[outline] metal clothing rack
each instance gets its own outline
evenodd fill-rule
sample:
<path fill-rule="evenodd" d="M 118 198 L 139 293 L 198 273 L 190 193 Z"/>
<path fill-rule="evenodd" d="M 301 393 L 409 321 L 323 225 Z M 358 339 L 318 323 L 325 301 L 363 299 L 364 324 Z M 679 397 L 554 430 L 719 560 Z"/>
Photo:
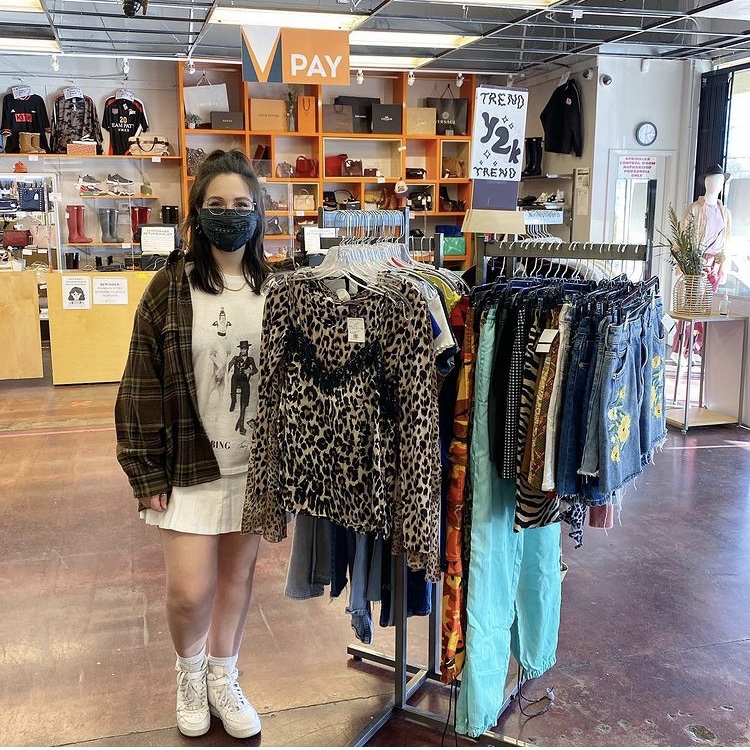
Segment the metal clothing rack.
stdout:
<path fill-rule="evenodd" d="M 350 645 L 346 652 L 358 661 L 363 660 L 394 668 L 394 696 L 354 740 L 353 746 L 364 746 L 395 714 L 432 729 L 443 729 L 450 718 L 408 704 L 409 699 L 430 680 L 442 685 L 440 671 L 441 647 L 441 608 L 440 583 L 434 584 L 432 589 L 431 612 L 429 616 L 429 644 L 426 665 L 414 665 L 407 662 L 407 565 L 405 555 L 397 555 L 394 586 L 395 598 L 393 614 L 395 629 L 394 657 L 360 645 Z M 319 210 L 319 226 L 340 228 L 357 237 L 366 236 L 372 231 L 387 231 L 408 241 L 409 208 L 405 207 L 394 211 L 372 210 Z M 520 746 L 524 744 L 506 736 L 486 731 L 476 739 L 484 744 L 499 746 Z M 436 235 L 433 247 L 435 266 L 442 266 L 442 236 Z M 504 712 L 515 695 L 515 690 L 506 695 L 498 717 Z M 321 238 L 321 247 L 332 246 L 337 240 L 330 238 Z"/>

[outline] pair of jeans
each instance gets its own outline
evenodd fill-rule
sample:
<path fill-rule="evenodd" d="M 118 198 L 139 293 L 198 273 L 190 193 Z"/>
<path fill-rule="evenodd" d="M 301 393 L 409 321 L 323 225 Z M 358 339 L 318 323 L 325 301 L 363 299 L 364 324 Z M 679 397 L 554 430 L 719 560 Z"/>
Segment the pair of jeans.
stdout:
<path fill-rule="evenodd" d="M 601 407 L 599 418 L 600 446 L 599 475 L 600 489 L 604 492 L 613 492 L 642 472 L 640 419 L 642 402 L 644 395 L 642 363 L 643 355 L 642 323 L 639 318 L 622 324 L 609 326 L 602 378 Z"/>
<path fill-rule="evenodd" d="M 538 677 L 554 665 L 560 617 L 560 524 L 514 532 L 515 481 L 499 479 L 490 458 L 487 412 L 494 340 L 494 311 L 490 310 L 481 331 L 475 376 L 475 415 L 470 452 L 469 468 L 472 490 L 471 553 L 467 604 L 466 657 L 456 709 L 456 730 L 474 738 L 495 724 L 504 699 L 505 685 L 511 652 L 530 677 Z"/>
<path fill-rule="evenodd" d="M 325 518 L 300 514 L 295 517 L 292 547 L 285 586 L 285 595 L 291 598 L 300 599 L 314 598 L 323 595 L 325 586 L 331 583 L 332 552 L 331 547 L 331 521 Z"/>
<path fill-rule="evenodd" d="M 665 365 L 666 333 L 662 322 L 663 308 L 661 298 L 657 298 L 648 308 L 643 317 L 645 350 L 643 367 L 644 397 L 641 404 L 640 421 L 641 447 L 641 461 L 645 465 L 653 462 L 653 452 L 662 446 L 666 438 Z"/>
<path fill-rule="evenodd" d="M 577 495 L 581 488 L 581 478 L 578 472 L 583 451 L 583 442 L 585 438 L 584 405 L 588 394 L 587 389 L 592 360 L 595 355 L 595 343 L 596 321 L 591 317 L 582 317 L 572 335 L 570 361 L 564 394 L 560 421 L 556 471 L 556 489 L 559 496 Z"/>

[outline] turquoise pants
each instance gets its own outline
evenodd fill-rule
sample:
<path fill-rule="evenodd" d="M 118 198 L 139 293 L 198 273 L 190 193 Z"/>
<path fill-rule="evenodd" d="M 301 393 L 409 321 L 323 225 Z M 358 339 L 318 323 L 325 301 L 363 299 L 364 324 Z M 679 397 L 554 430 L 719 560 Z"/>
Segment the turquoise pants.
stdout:
<path fill-rule="evenodd" d="M 504 700 L 505 686 L 511 653 L 523 668 L 528 678 L 539 677 L 555 663 L 560 616 L 561 589 L 559 524 L 514 533 L 515 481 L 499 479 L 490 460 L 487 421 L 487 407 L 494 346 L 495 310 L 490 310 L 481 329 L 475 375 L 475 402 L 469 466 L 472 490 L 471 554 L 468 579 L 466 657 L 457 704 L 457 731 L 473 738 L 495 725 Z"/>

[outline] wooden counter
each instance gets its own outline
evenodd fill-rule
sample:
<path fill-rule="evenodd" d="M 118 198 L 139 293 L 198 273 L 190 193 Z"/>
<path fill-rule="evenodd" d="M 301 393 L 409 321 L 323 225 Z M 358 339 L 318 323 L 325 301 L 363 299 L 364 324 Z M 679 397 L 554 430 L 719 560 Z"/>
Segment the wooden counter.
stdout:
<path fill-rule="evenodd" d="M 59 271 L 47 275 L 52 376 L 54 385 L 89 383 L 119 382 L 125 365 L 130 341 L 135 310 L 154 273 L 142 271 L 109 272 Z M 73 286 L 82 286 L 90 298 L 82 302 L 74 298 L 80 295 L 73 291 Z M 81 285 L 71 283 L 77 279 L 83 281 Z"/>
<path fill-rule="evenodd" d="M 23 271 L 0 271 L 0 380 L 35 378 L 43 378 L 43 372 L 38 288 L 36 272 L 31 270 Z"/>

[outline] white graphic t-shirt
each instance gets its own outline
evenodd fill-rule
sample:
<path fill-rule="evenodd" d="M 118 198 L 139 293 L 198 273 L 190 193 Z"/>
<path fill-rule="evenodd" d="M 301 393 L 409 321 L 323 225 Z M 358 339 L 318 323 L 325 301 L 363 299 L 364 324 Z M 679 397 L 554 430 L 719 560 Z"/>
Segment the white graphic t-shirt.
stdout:
<path fill-rule="evenodd" d="M 247 471 L 252 436 L 254 431 L 258 400 L 258 365 L 263 309 L 265 297 L 254 294 L 242 276 L 224 276 L 226 290 L 219 295 L 211 295 L 191 288 L 193 315 L 192 352 L 200 416 L 223 476 Z"/>

